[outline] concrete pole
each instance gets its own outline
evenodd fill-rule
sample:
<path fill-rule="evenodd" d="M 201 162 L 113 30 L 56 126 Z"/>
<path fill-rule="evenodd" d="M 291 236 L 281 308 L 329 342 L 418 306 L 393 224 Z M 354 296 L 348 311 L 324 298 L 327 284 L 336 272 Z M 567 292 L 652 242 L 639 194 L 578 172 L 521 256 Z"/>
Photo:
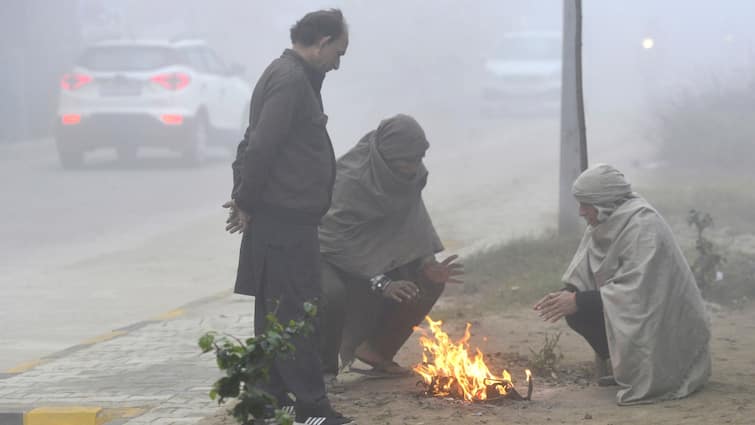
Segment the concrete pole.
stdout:
<path fill-rule="evenodd" d="M 562 69 L 560 168 L 559 189 L 559 209 L 558 230 L 561 235 L 575 234 L 583 229 L 581 221 L 579 217 L 577 204 L 571 193 L 571 186 L 578 175 L 588 167 L 582 82 L 581 35 L 582 31 L 581 0 L 563 0 L 563 36 Z"/>

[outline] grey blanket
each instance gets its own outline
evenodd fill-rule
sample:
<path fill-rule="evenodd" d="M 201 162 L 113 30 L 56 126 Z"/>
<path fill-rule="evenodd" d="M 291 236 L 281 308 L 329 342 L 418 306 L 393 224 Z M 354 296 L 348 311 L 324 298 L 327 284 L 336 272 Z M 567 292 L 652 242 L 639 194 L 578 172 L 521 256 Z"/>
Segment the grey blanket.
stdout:
<path fill-rule="evenodd" d="M 631 190 L 629 185 L 622 186 L 623 176 L 610 166 L 600 165 L 585 172 L 574 185 L 575 196 L 579 201 L 597 205 L 606 216 L 598 225 L 588 227 L 577 251 L 562 280 L 577 287 L 581 291 L 599 289 L 603 303 L 608 342 L 614 377 L 621 388 L 617 394 L 617 403 L 622 405 L 642 403 L 685 397 L 704 385 L 712 372 L 709 349 L 710 329 L 703 301 L 692 273 L 666 222 L 650 204 Z"/>
<path fill-rule="evenodd" d="M 421 194 L 427 180 L 428 173 L 423 164 L 413 178 L 407 179 L 393 172 L 386 163 L 384 155 L 394 158 L 422 156 L 429 145 L 422 129 L 413 118 L 402 115 L 382 121 L 378 128 L 364 136 L 359 143 L 337 161 L 337 172 L 331 208 L 323 219 L 320 228 L 321 253 L 324 260 L 346 272 L 364 278 L 369 278 L 387 272 L 421 258 L 433 255 L 443 249 L 425 206 Z"/>

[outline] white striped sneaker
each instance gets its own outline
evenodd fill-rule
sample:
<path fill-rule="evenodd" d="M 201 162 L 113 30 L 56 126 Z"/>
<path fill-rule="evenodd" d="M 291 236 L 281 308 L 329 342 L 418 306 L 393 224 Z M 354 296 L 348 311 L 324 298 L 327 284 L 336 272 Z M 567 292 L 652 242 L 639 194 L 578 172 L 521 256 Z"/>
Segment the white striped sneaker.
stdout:
<path fill-rule="evenodd" d="M 351 418 L 345 417 L 328 406 L 327 408 L 313 409 L 306 409 L 310 411 L 300 411 L 296 416 L 295 425 L 337 425 L 354 424 L 354 422 Z"/>
<path fill-rule="evenodd" d="M 355 424 L 350 418 L 342 417 L 332 417 L 316 416 L 312 416 L 305 419 L 303 423 L 298 421 L 294 422 L 295 425 L 332 425 Z"/>

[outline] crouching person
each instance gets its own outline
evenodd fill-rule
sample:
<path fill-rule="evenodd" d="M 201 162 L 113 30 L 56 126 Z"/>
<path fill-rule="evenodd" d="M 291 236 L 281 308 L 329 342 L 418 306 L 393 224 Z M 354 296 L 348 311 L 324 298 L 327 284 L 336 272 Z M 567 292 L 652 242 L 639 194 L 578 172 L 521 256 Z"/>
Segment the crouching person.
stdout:
<path fill-rule="evenodd" d="M 580 215 L 587 221 L 588 226 L 576 253 L 562 280 L 566 285 L 565 290 L 546 295 L 534 307 L 543 319 L 554 322 L 564 317 L 571 328 L 582 335 L 601 358 L 610 359 L 615 384 L 621 387 L 617 394 L 617 404 L 624 405 L 647 403 L 685 397 L 702 387 L 708 381 L 711 371 L 711 362 L 709 349 L 710 329 L 703 301 L 692 272 L 664 219 L 645 199 L 633 192 L 622 174 L 610 165 L 601 164 L 586 170 L 575 181 L 572 192 L 579 204 Z"/>
<path fill-rule="evenodd" d="M 463 272 L 454 255 L 439 263 L 435 259 L 435 254 L 443 249 L 424 204 L 421 194 L 426 184 L 428 173 L 422 161 L 429 144 L 422 128 L 411 116 L 398 115 L 381 122 L 378 128 L 364 136 L 351 150 L 338 160 L 332 206 L 322 221 L 320 233 L 323 290 L 320 308 L 321 332 L 321 354 L 324 374 L 333 376 L 339 372 L 339 355 L 346 366 L 357 359 L 373 367 L 367 373 L 386 376 L 407 374 L 408 370 L 398 365 L 393 359 L 400 348 L 431 309 L 443 291 L 446 282 L 461 282 L 456 278 Z"/>

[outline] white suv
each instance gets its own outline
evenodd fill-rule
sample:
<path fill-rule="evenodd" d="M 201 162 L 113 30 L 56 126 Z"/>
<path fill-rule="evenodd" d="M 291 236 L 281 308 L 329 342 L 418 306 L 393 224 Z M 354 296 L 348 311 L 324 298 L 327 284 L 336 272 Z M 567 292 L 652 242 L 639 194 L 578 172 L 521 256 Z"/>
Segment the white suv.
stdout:
<path fill-rule="evenodd" d="M 101 148 L 115 148 L 120 159 L 129 160 L 136 156 L 139 147 L 146 146 L 167 148 L 181 153 L 186 162 L 195 165 L 202 162 L 208 145 L 213 144 L 235 148 L 247 125 L 251 87 L 242 77 L 241 66 L 226 67 L 213 50 L 201 41 L 151 41 L 117 40 L 98 43 L 87 48 L 80 56 L 71 72 L 61 78 L 61 89 L 55 137 L 61 162 L 64 168 L 78 167 L 83 163 L 85 152 Z"/>

